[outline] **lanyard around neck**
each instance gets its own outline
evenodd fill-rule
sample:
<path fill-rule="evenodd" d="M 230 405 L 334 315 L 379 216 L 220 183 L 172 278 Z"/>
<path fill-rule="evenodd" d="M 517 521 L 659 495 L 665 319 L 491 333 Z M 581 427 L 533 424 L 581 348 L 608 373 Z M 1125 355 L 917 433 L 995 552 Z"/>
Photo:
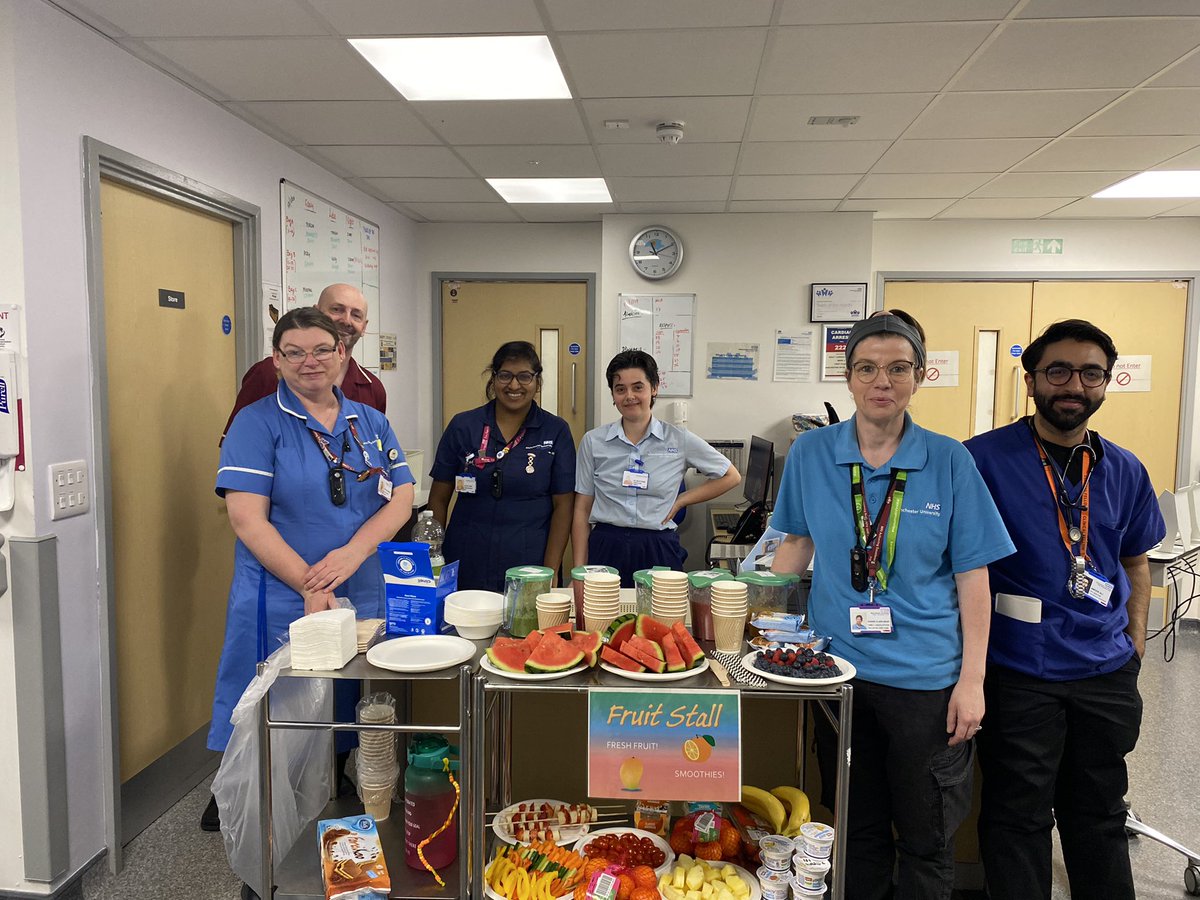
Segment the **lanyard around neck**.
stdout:
<path fill-rule="evenodd" d="M 490 424 L 485 424 L 478 454 L 475 458 L 474 463 L 477 469 L 482 470 L 486 464 L 500 461 L 519 445 L 525 434 L 526 430 L 523 426 L 515 437 L 505 445 L 502 449 L 498 451 L 495 457 L 486 456 L 490 433 Z"/>
<path fill-rule="evenodd" d="M 1050 490 L 1055 502 L 1061 537 L 1070 557 L 1087 557 L 1088 530 L 1089 524 L 1090 478 L 1093 451 L 1087 445 L 1081 461 L 1081 478 L 1082 488 L 1079 496 L 1073 503 L 1066 492 L 1065 474 L 1059 472 L 1056 464 L 1050 458 L 1040 438 L 1035 431 L 1034 436 Z M 1064 509 L 1080 509 L 1080 523 L 1078 527 L 1067 523 Z"/>
<path fill-rule="evenodd" d="M 325 458 L 332 468 L 341 468 L 357 475 L 357 481 L 363 481 L 375 474 L 382 474 L 382 467 L 371 465 L 369 457 L 364 445 L 359 436 L 354 421 L 348 421 L 349 429 L 362 455 L 367 470 L 361 471 L 355 469 L 348 464 L 345 458 L 349 451 L 349 443 L 344 441 L 341 457 L 335 456 L 330 449 L 328 440 L 320 433 L 310 428 L 310 432 Z"/>
<path fill-rule="evenodd" d="M 876 579 L 881 589 L 886 590 L 888 575 L 894 562 L 896 542 L 907 476 L 906 470 L 893 470 L 885 499 L 872 525 L 866 500 L 861 463 L 853 463 L 851 467 L 851 486 L 852 508 L 858 542 L 867 553 L 868 577 Z M 888 551 L 885 564 L 881 565 L 882 548 L 886 541 Z M 886 521 L 886 536 L 884 532 Z"/>

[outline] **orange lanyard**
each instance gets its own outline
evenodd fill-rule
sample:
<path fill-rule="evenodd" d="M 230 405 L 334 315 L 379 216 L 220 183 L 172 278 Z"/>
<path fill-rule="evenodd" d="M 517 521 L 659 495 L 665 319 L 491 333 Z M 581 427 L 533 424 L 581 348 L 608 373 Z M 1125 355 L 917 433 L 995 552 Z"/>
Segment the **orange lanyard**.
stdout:
<path fill-rule="evenodd" d="M 1077 502 L 1080 506 L 1080 523 L 1078 530 L 1068 525 L 1064 516 L 1062 499 L 1065 492 L 1065 478 L 1057 478 L 1057 473 L 1040 440 L 1035 435 L 1035 439 L 1057 512 L 1061 537 L 1070 556 L 1087 557 L 1090 486 L 1089 474 L 1091 462 L 1091 452 L 1084 454 L 1081 463 L 1081 481 L 1083 485 L 1082 492 Z M 1072 531 L 1076 531 L 1077 539 L 1072 541 Z M 1078 552 L 1074 549 L 1077 543 L 1079 547 Z"/>

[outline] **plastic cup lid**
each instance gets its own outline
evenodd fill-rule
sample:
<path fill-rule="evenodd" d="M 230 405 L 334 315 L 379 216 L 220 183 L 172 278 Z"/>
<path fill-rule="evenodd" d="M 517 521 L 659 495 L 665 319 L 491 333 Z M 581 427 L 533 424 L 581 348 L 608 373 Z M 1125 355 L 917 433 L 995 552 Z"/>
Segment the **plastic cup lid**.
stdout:
<path fill-rule="evenodd" d="M 525 582 L 529 582 L 548 579 L 552 579 L 554 574 L 553 570 L 547 567 L 529 565 L 531 566 L 520 566 L 507 569 L 505 575 L 506 579 L 512 579 Z"/>
<path fill-rule="evenodd" d="M 794 851 L 794 844 L 792 840 L 782 835 L 766 835 L 759 839 L 759 847 L 762 852 L 774 856 L 784 855 L 791 856 Z"/>
<path fill-rule="evenodd" d="M 815 822 L 809 822 L 801 825 L 800 832 L 805 839 L 820 843 L 833 842 L 835 835 L 835 830 L 830 826 L 823 823 Z"/>

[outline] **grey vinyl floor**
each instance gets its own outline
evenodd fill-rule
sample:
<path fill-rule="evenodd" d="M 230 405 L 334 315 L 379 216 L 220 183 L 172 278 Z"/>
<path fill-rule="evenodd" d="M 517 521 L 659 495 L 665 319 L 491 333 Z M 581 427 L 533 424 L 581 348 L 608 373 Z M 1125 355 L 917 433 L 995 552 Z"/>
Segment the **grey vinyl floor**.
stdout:
<path fill-rule="evenodd" d="M 1151 642 L 1139 682 L 1146 707 L 1140 743 L 1129 761 L 1131 788 L 1129 796 L 1135 811 L 1145 822 L 1200 853 L 1200 727 L 1200 630 L 1193 627 L 1179 634 L 1174 659 L 1166 663 L 1162 636 Z M 200 831 L 197 823 L 210 795 L 207 780 L 174 806 L 125 848 L 125 869 L 114 878 L 102 860 L 65 896 L 69 900 L 160 900 L 164 898 L 188 898 L 192 900 L 235 900 L 240 897 L 240 882 L 229 869 L 220 835 Z M 1187 896 L 1183 887 L 1184 857 L 1144 837 L 1131 841 L 1131 856 L 1140 900 L 1171 900 Z M 1070 897 L 1060 855 L 1056 854 L 1054 900 Z"/>

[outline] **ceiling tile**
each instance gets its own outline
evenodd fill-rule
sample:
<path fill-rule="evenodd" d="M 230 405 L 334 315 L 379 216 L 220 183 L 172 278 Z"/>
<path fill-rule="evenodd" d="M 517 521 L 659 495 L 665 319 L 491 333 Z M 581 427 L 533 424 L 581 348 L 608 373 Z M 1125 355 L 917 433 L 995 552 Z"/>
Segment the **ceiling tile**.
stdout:
<path fill-rule="evenodd" d="M 152 40 L 144 42 L 146 47 L 213 87 L 229 100 L 397 100 L 396 92 L 339 38 L 251 39 Z"/>
<path fill-rule="evenodd" d="M 988 180 L 992 176 L 985 173 L 965 173 L 961 174 L 884 174 L 867 176 L 851 196 L 858 198 L 925 199 L 944 198 L 957 199 L 970 192 Z"/>
<path fill-rule="evenodd" d="M 576 96 L 582 98 L 749 95 L 753 93 L 766 33 L 765 27 L 721 30 L 635 31 L 560 35 L 561 63 Z"/>
<path fill-rule="evenodd" d="M 731 177 L 712 176 L 708 177 L 649 178 L 637 177 L 618 177 L 606 179 L 612 196 L 619 202 L 634 201 L 646 202 L 657 201 L 724 201 L 728 196 Z"/>
<path fill-rule="evenodd" d="M 464 146 L 459 148 L 459 153 L 481 177 L 490 178 L 551 177 L 600 177 L 602 173 L 593 148 L 585 144 L 545 145 L 531 146 L 511 145 L 489 146 Z"/>
<path fill-rule="evenodd" d="M 605 145 L 598 147 L 601 168 L 605 176 L 687 176 L 732 175 L 737 160 L 740 143 L 699 143 L 674 145 L 655 144 Z"/>
<path fill-rule="evenodd" d="M 946 23 L 938 24 L 841 25 L 779 28 L 765 56 L 759 82 L 760 94 L 792 94 L 802 89 L 806 93 L 851 93 L 929 91 L 940 90 L 987 36 L 993 26 L 979 23 Z"/>
<path fill-rule="evenodd" d="M 308 148 L 355 176 L 364 177 L 471 177 L 475 175 L 449 148 L 426 146 L 385 146 L 381 145 L 331 146 L 312 145 Z"/>
<path fill-rule="evenodd" d="M 935 95 L 929 93 L 904 94 L 772 96 L 757 98 L 752 112 L 748 140 L 755 141 L 830 141 L 895 139 L 906 129 Z M 818 126 L 807 124 L 810 118 L 816 116 L 837 116 L 860 115 L 860 121 L 852 126 Z"/>
<path fill-rule="evenodd" d="M 1064 138 L 1049 145 L 1033 157 L 1017 166 L 1018 171 L 1059 171 L 1076 172 L 1145 169 L 1190 149 L 1200 143 L 1200 137 L 1106 137 Z"/>
<path fill-rule="evenodd" d="M 115 26 L 124 34 L 135 37 L 262 36 L 322 35 L 327 33 L 323 23 L 308 12 L 302 5 L 289 0 L 256 0 L 252 4 L 241 0 L 209 0 L 203 3 L 150 2 L 146 0 L 82 0 L 58 4 L 70 9 L 81 11 L 87 20 L 98 16 Z"/>
<path fill-rule="evenodd" d="M 948 93 L 938 98 L 912 127 L 906 137 L 918 138 L 1056 137 L 1121 95 L 1117 90 L 1100 91 L 1045 91 Z"/>
<path fill-rule="evenodd" d="M 424 126 L 402 101 L 319 101 L 315 102 L 294 101 L 290 102 L 253 102 L 231 105 L 232 109 L 253 122 L 258 119 L 291 136 L 290 143 L 333 144 L 437 144 L 439 139 Z"/>
<path fill-rule="evenodd" d="M 1125 0 L 1030 0 L 1020 11 L 1017 18 L 1119 17 L 1184 15 L 1189 16 L 1197 15 L 1195 0 L 1137 0 L 1136 4 Z"/>
<path fill-rule="evenodd" d="M 620 207 L 621 213 L 640 214 L 705 213 L 719 213 L 725 211 L 725 203 L 721 201 L 680 201 L 676 202 L 621 202 Z"/>
<path fill-rule="evenodd" d="M 432 222 L 518 222 L 521 218 L 513 212 L 507 204 L 502 202 L 490 203 L 454 203 L 432 202 L 412 202 L 403 205 L 408 209 Z"/>
<path fill-rule="evenodd" d="M 1156 215 L 1178 207 L 1183 203 L 1179 198 L 1131 199 L 1098 199 L 1087 197 L 1047 214 L 1046 218 L 1144 218 Z"/>
<path fill-rule="evenodd" d="M 837 210 L 846 212 L 857 211 L 873 211 L 876 219 L 931 219 L 952 202 L 945 199 L 862 199 L 843 201 Z"/>
<path fill-rule="evenodd" d="M 609 30 L 616 28 L 687 28 L 764 26 L 770 23 L 774 0 L 738 0 L 737 4 L 722 0 L 656 0 L 652 3 L 639 0 L 546 0 L 545 6 L 552 26 L 560 31 Z"/>
<path fill-rule="evenodd" d="M 482 180 L 471 178 L 368 178 L 363 180 L 379 191 L 390 200 L 400 202 L 495 202 L 498 195 Z"/>
<path fill-rule="evenodd" d="M 391 0 L 307 0 L 339 34 L 358 37 L 375 36 L 541 33 L 544 27 L 533 0 L 489 0 L 485 4 L 474 0 L 405 0 L 401 3 Z"/>
<path fill-rule="evenodd" d="M 1007 169 L 1046 143 L 1043 138 L 1027 139 L 904 140 L 898 141 L 881 158 L 872 171 L 878 173 L 963 172 L 1001 171 Z"/>
<path fill-rule="evenodd" d="M 887 141 L 847 141 L 770 142 L 748 143 L 744 146 L 739 164 L 739 175 L 765 174 L 815 174 L 866 173 L 891 144 Z"/>
<path fill-rule="evenodd" d="M 1119 19 L 1093 21 L 1024 21 L 1010 23 L 971 65 L 955 86 L 958 90 L 976 90 L 1131 87 L 1144 80 L 1200 42 L 1200 21 Z"/>
<path fill-rule="evenodd" d="M 598 144 L 645 143 L 659 143 L 654 127 L 662 121 L 676 121 L 685 123 L 685 142 L 740 142 L 745 131 L 752 98 L 746 97 L 684 97 L 595 99 L 582 101 L 585 119 Z M 627 120 L 629 128 L 615 129 L 604 128 L 604 120 Z"/>
<path fill-rule="evenodd" d="M 587 144 L 587 135 L 574 102 L 570 100 L 512 100 L 496 101 L 424 102 L 413 105 L 425 121 L 448 142 L 455 145 L 536 144 Z"/>
<path fill-rule="evenodd" d="M 1149 84 L 1153 87 L 1200 87 L 1200 54 L 1196 54 L 1181 62 Z"/>
<path fill-rule="evenodd" d="M 1200 147 L 1198 147 L 1165 160 L 1152 169 L 1183 170 L 1200 169 Z"/>
<path fill-rule="evenodd" d="M 1089 195 L 1118 182 L 1134 173 L 1130 171 L 1116 172 L 1087 172 L 1081 173 L 1067 172 L 1042 174 L 1034 173 L 1006 173 L 977 189 L 972 196 L 982 198 L 1044 198 Z"/>
<path fill-rule="evenodd" d="M 1027 219 L 1037 218 L 1078 199 L 1074 196 L 1054 198 L 1022 198 L 968 199 L 958 201 L 939 214 L 938 218 Z"/>
<path fill-rule="evenodd" d="M 1159 217 L 1196 217 L 1200 216 L 1200 201 L 1195 202 L 1190 202 L 1184 205 L 1158 214 Z"/>
<path fill-rule="evenodd" d="M 1200 144 L 1200 88 L 1175 88 L 1171 89 L 1144 89 L 1131 94 L 1074 132 L 1071 136 L 1106 135 L 1197 135 Z"/>
<path fill-rule="evenodd" d="M 837 209 L 839 201 L 835 199 L 825 200 L 735 200 L 729 204 L 730 212 L 752 212 L 769 213 L 792 212 L 831 212 Z"/>
<path fill-rule="evenodd" d="M 807 25 L 841 23 L 875 23 L 995 20 L 1003 18 L 1015 4 L 1016 0 L 889 0 L 885 4 L 875 0 L 783 0 L 779 25 Z"/>
<path fill-rule="evenodd" d="M 831 199 L 844 197 L 859 180 L 860 175 L 745 175 L 739 176 L 734 187 L 733 199 L 743 200 Z"/>
<path fill-rule="evenodd" d="M 513 210 L 527 222 L 589 222 L 600 221 L 601 216 L 617 212 L 615 204 L 512 204 Z"/>

